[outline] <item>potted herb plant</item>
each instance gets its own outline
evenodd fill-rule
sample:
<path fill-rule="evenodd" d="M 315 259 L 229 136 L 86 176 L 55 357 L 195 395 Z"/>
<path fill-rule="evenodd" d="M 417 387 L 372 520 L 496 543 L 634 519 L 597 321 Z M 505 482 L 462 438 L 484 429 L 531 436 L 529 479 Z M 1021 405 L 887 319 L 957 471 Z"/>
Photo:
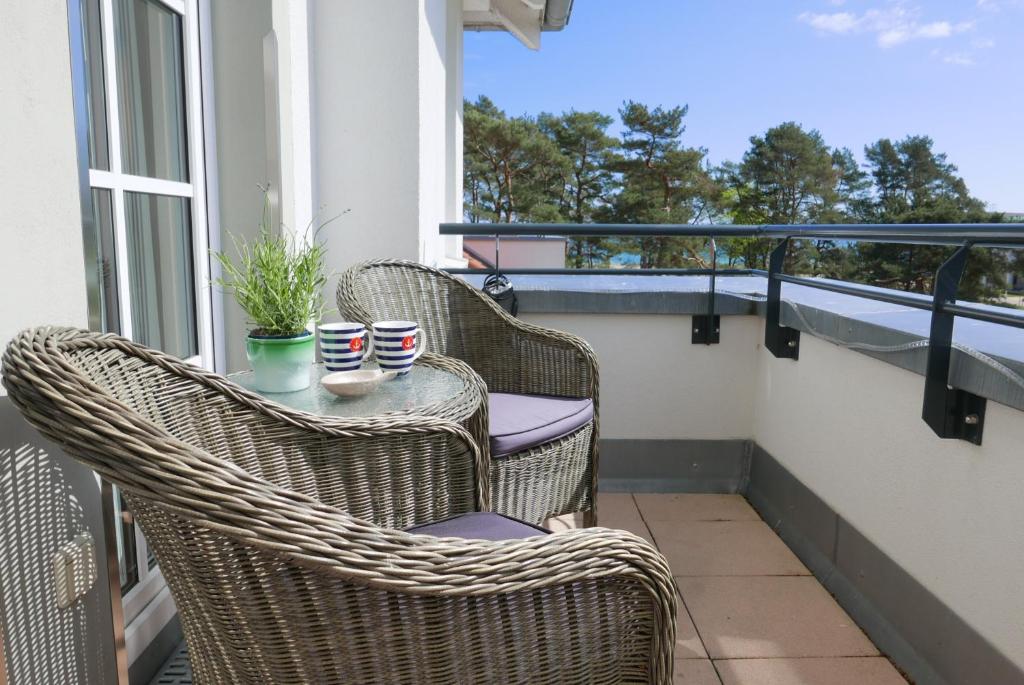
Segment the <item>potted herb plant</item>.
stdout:
<path fill-rule="evenodd" d="M 258 237 L 252 241 L 232 236 L 238 257 L 235 262 L 222 252 L 213 252 L 222 268 L 223 276 L 214 283 L 232 293 L 253 326 L 247 337 L 247 357 L 254 374 L 254 387 L 265 392 L 291 392 L 307 388 L 310 384 L 310 371 L 315 359 L 315 336 L 309 328 L 319 323 L 323 315 L 324 305 L 322 289 L 327 280 L 324 263 L 325 246 L 317 240 L 318 230 L 309 242 L 296 235 L 273 235 L 268 226 L 266 208 Z"/>

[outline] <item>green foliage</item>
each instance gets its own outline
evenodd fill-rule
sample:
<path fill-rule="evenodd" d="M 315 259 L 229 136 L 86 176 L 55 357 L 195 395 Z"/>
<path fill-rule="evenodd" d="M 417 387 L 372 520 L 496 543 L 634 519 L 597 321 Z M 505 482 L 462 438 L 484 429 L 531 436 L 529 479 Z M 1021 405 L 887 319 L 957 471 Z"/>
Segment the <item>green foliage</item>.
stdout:
<path fill-rule="evenodd" d="M 251 334 L 265 336 L 295 336 L 305 331 L 309 322 L 319 323 L 324 312 L 323 287 L 327 281 L 324 264 L 325 246 L 318 240 L 319 228 L 308 243 L 296 236 L 272 235 L 268 222 L 269 211 L 265 201 L 264 214 L 257 240 L 251 241 L 232 235 L 238 258 L 235 262 L 223 252 L 213 252 L 223 271 L 224 276 L 213 281 L 216 285 L 231 291 L 255 328 Z"/>
<path fill-rule="evenodd" d="M 945 154 L 935 152 L 928 136 L 909 136 L 896 142 L 885 138 L 865 147 L 865 164 L 860 164 L 849 148 L 829 148 L 820 132 L 788 121 L 752 138 L 741 160 L 710 167 L 706 149 L 684 145 L 686 106 L 663 108 L 627 100 L 620 109 L 621 140 L 608 133 L 614 118 L 596 111 L 509 117 L 485 97 L 465 104 L 465 214 L 467 221 L 673 224 L 957 223 L 998 221 L 1001 216 L 987 212 L 983 202 L 973 196 Z M 936 270 L 950 252 L 942 247 L 815 240 L 794 242 L 784 267 L 791 273 L 852 280 L 892 288 L 930 293 Z M 712 262 L 704 238 L 611 238 L 595 236 L 567 239 L 566 265 L 575 268 L 607 266 L 620 254 L 636 255 L 641 268 L 706 267 Z M 1006 292 L 1006 274 L 1021 269 L 1024 256 L 1008 251 L 974 250 L 960 292 L 967 298 L 998 302 Z M 719 258 L 732 267 L 766 268 L 773 240 L 740 238 L 719 241 Z"/>
<path fill-rule="evenodd" d="M 553 141 L 543 133 L 535 120 L 529 117 L 509 117 L 482 95 L 475 103 L 466 102 L 464 109 L 465 151 L 464 166 L 464 184 L 467 197 L 468 219 L 472 222 L 486 221 L 499 222 L 527 221 L 545 222 L 558 220 L 560 193 L 569 170 L 569 163 Z"/>
<path fill-rule="evenodd" d="M 620 179 L 620 189 L 611 199 L 606 216 L 616 223 L 698 223 L 712 219 L 721 190 L 705 165 L 706 150 L 684 146 L 681 139 L 685 129 L 683 122 L 688 107 L 654 108 L 628 100 L 619 111 L 624 130 L 620 154 L 613 158 L 612 164 Z M 710 264 L 701 254 L 706 241 L 698 238 L 646 237 L 621 240 L 622 249 L 639 252 L 641 268 L 672 267 L 704 267 Z"/>
<path fill-rule="evenodd" d="M 578 112 L 573 110 L 559 116 L 543 112 L 538 118 L 538 124 L 542 132 L 554 141 L 568 165 L 568 171 L 560 187 L 552 188 L 558 195 L 558 220 L 576 223 L 588 223 L 594 221 L 597 213 L 606 202 L 617 181 L 611 167 L 614 151 L 620 141 L 606 133 L 614 119 L 596 112 Z M 567 239 L 567 265 L 578 268 L 606 264 L 612 253 L 612 242 L 605 237 L 590 236 Z"/>
<path fill-rule="evenodd" d="M 933 152 L 933 141 L 925 136 L 909 136 L 900 141 L 881 140 L 865 147 L 867 167 L 875 188 L 874 198 L 865 205 L 864 217 L 868 222 L 897 224 L 999 222 L 1001 215 L 985 212 L 984 203 L 970 195 L 963 179 L 957 175 L 957 168 L 947 161 L 947 155 Z M 903 245 L 865 242 L 854 245 L 848 276 L 856 280 L 886 287 L 926 293 L 933 290 L 935 271 L 950 254 L 950 249 L 938 246 Z M 1005 291 L 1004 275 L 1011 270 L 1010 255 L 1002 250 L 973 250 L 960 290 L 962 298 L 996 302 Z"/>
<path fill-rule="evenodd" d="M 744 224 L 791 224 L 842 223 L 854 220 L 856 209 L 864 200 L 867 190 L 866 174 L 862 172 L 848 149 L 829 149 L 817 130 L 806 131 L 796 122 L 786 122 L 750 139 L 751 146 L 740 164 L 726 164 L 721 167 L 725 182 L 734 192 L 731 211 L 733 222 Z M 821 276 L 840 277 L 846 261 L 843 251 L 830 241 L 813 241 L 795 245 L 788 255 L 786 270 L 809 271 Z M 755 268 L 766 268 L 772 242 L 764 239 L 745 238 L 725 242 L 723 246 L 729 256 Z"/>

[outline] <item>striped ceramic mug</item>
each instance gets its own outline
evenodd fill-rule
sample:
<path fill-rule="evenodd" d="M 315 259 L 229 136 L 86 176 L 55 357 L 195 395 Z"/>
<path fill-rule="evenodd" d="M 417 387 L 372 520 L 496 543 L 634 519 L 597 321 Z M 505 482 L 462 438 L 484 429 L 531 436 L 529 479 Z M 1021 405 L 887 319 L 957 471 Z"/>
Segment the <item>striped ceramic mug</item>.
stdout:
<path fill-rule="evenodd" d="M 349 371 L 359 369 L 365 356 L 372 352 L 373 348 L 372 341 L 366 328 L 362 323 L 352 322 L 325 323 L 319 327 L 320 347 L 325 366 L 328 371 Z"/>
<path fill-rule="evenodd" d="M 394 371 L 400 374 L 406 374 L 411 368 L 414 360 L 424 352 L 425 336 L 424 331 L 418 327 L 417 323 L 409 321 L 382 321 L 373 323 L 372 343 L 378 364 L 382 371 Z"/>

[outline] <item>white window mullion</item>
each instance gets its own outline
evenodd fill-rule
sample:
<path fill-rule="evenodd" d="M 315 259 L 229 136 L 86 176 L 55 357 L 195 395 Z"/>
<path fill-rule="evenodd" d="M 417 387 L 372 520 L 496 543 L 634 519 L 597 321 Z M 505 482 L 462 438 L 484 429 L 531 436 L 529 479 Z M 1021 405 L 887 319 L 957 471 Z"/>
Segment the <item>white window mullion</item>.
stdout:
<path fill-rule="evenodd" d="M 90 169 L 89 174 L 92 187 L 115 188 L 133 192 L 169 196 L 192 198 L 194 194 L 193 184 L 156 178 L 125 174 L 117 174 L 102 170 Z"/>
<path fill-rule="evenodd" d="M 186 15 L 187 13 L 186 8 L 187 0 L 154 0 L 163 5 L 172 11 L 180 15 Z"/>
<path fill-rule="evenodd" d="M 118 96 L 117 72 L 115 56 L 116 36 L 114 17 L 113 0 L 101 0 L 101 13 L 104 73 L 107 112 L 109 157 L 111 174 L 121 174 L 122 168 L 120 114 Z"/>
<path fill-rule="evenodd" d="M 120 334 L 129 339 L 133 339 L 133 331 L 131 305 L 131 295 L 129 261 L 127 240 L 126 217 L 124 191 L 116 187 L 112 192 L 115 238 L 115 251 L 116 267 L 118 275 L 117 281 L 120 322 Z"/>
<path fill-rule="evenodd" d="M 101 0 L 101 18 L 103 37 L 104 82 L 107 114 L 110 172 L 90 170 L 90 183 L 97 175 L 97 180 L 106 182 L 103 186 L 111 189 L 113 209 L 113 221 L 120 323 L 120 334 L 131 340 L 133 333 L 131 310 L 131 299 L 124 194 L 118 183 L 122 170 L 121 131 L 116 57 L 116 35 L 113 0 Z"/>

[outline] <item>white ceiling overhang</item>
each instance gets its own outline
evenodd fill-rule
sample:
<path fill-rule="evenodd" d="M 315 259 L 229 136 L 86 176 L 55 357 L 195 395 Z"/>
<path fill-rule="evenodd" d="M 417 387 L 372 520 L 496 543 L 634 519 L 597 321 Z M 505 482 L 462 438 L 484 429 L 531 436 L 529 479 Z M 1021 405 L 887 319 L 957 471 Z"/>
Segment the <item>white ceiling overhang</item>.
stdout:
<path fill-rule="evenodd" d="M 544 28 L 544 16 L 547 0 L 463 0 L 463 19 L 465 28 L 471 30 L 497 30 L 508 31 L 529 48 L 535 50 L 539 49 L 541 33 Z"/>

